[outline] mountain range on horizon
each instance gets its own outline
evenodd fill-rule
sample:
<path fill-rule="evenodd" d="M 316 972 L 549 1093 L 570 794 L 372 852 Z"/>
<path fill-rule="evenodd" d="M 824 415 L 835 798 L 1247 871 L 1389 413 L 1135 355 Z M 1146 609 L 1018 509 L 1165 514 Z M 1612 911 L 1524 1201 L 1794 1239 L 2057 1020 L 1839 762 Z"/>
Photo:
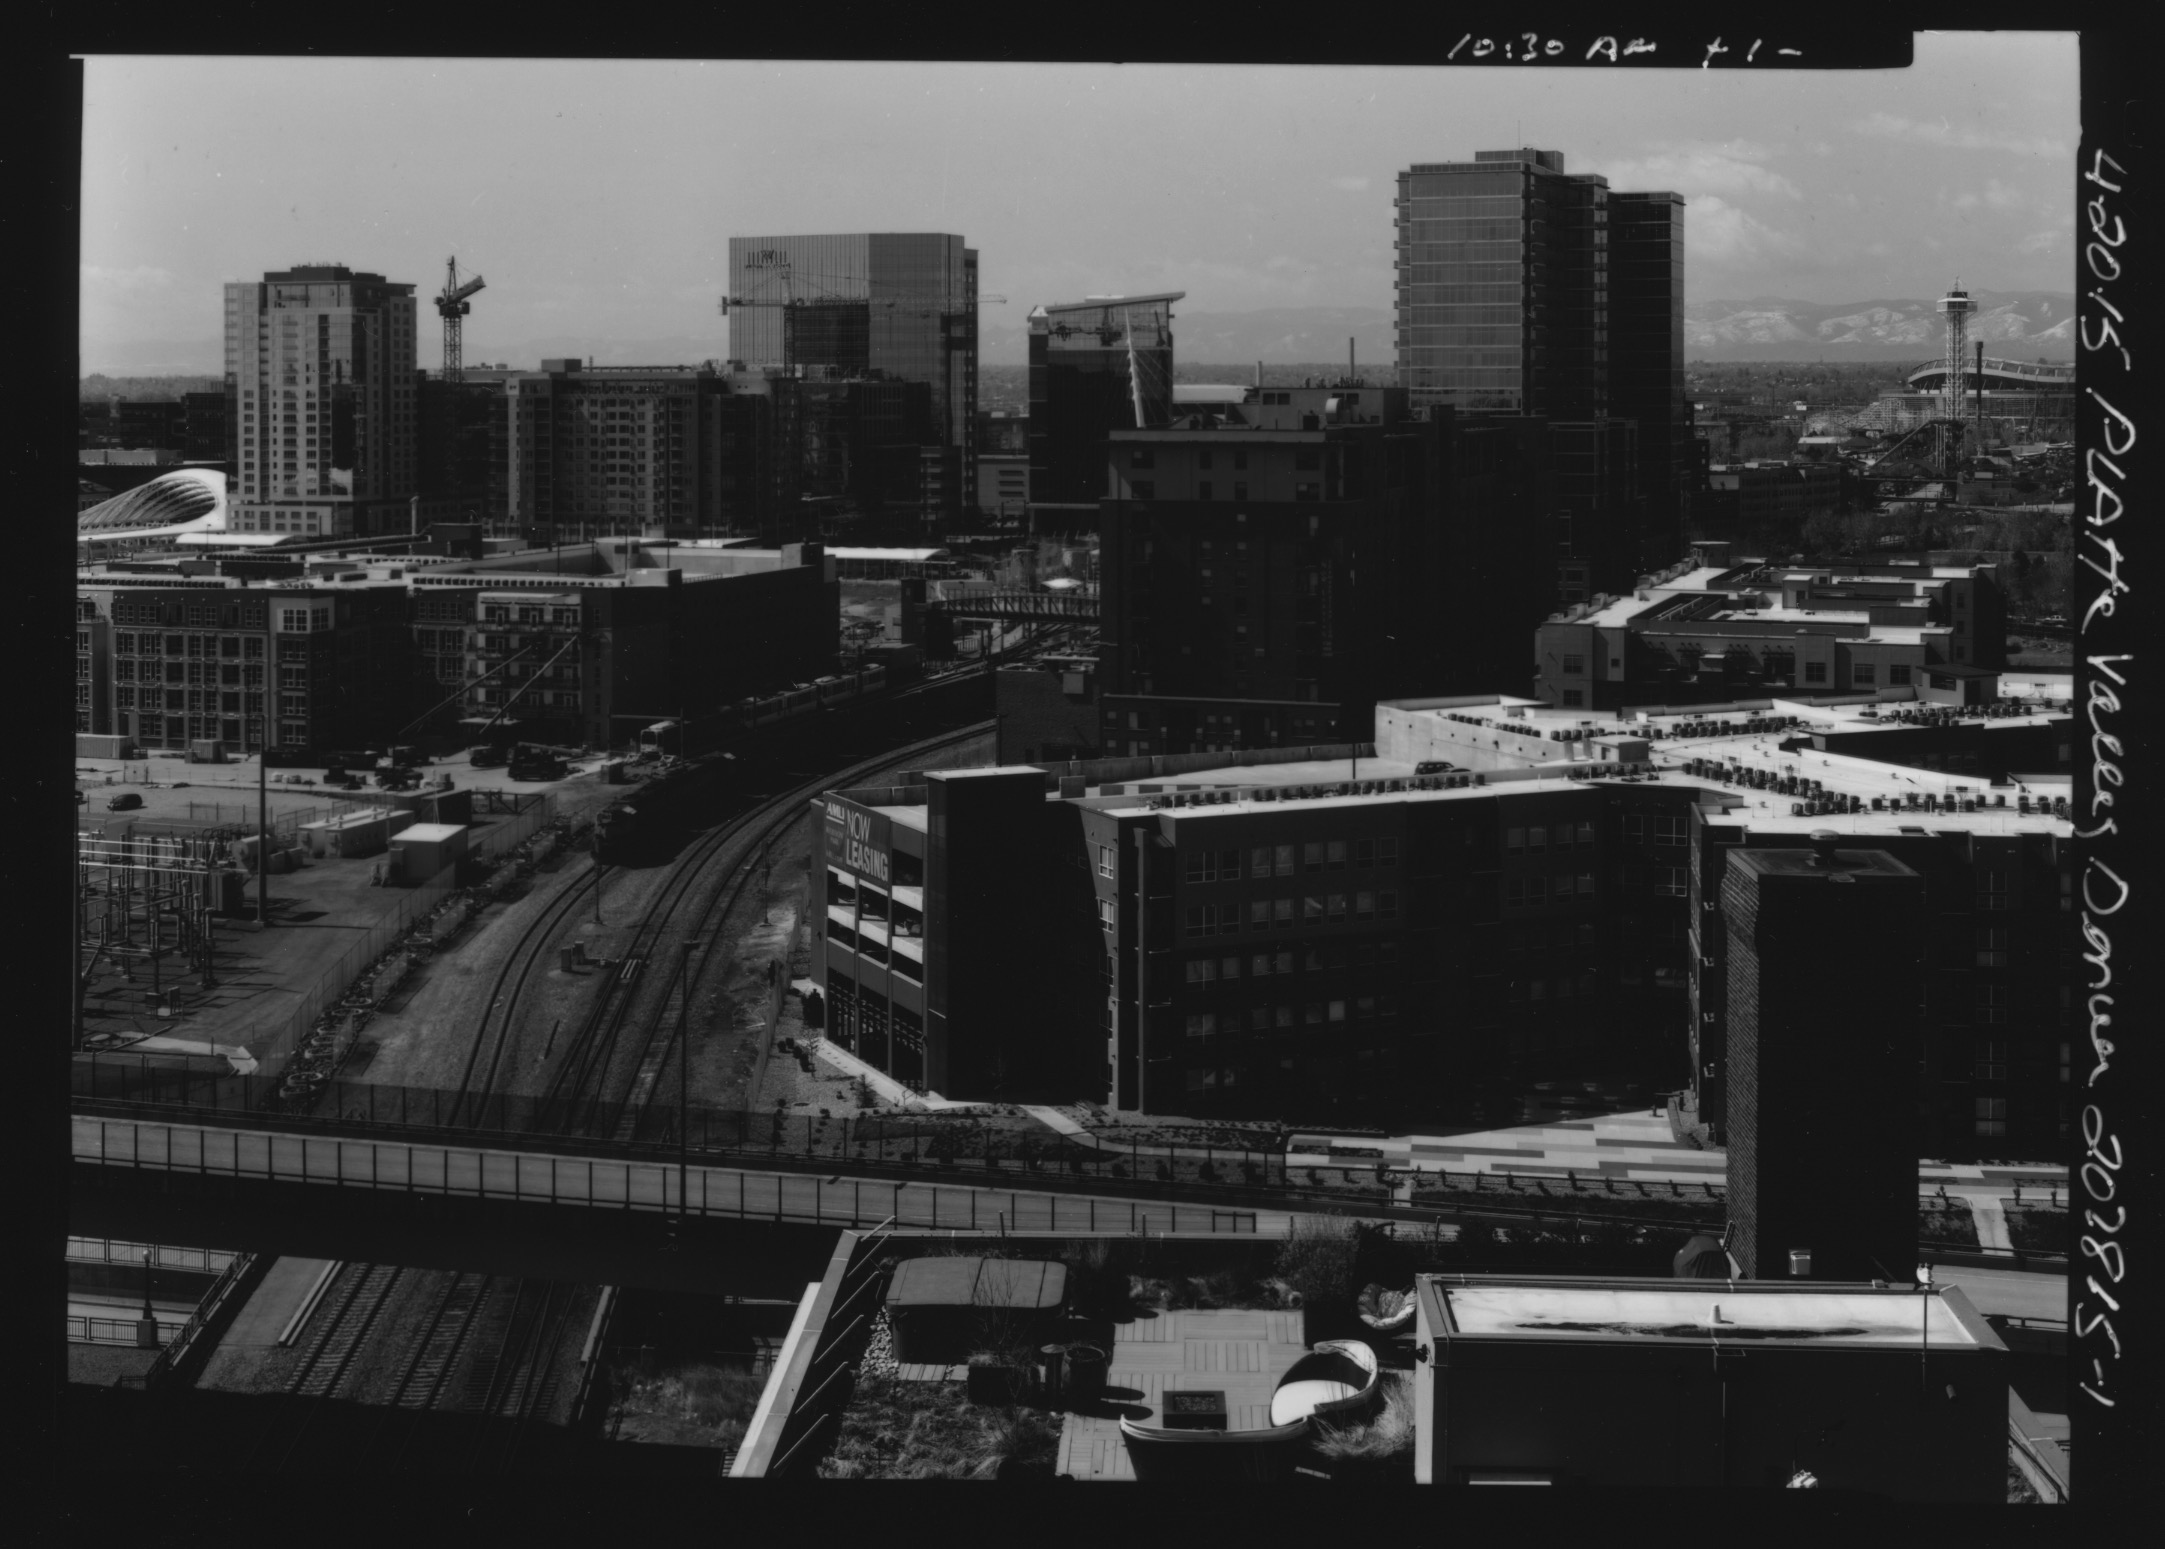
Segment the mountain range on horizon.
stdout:
<path fill-rule="evenodd" d="M 1935 357 L 1945 337 L 1935 298 L 1880 298 L 1834 304 L 1758 296 L 1686 303 L 1686 358 L 1711 363 L 1821 358 L 1876 363 Z M 1182 311 L 1175 314 L 1176 355 L 1185 362 L 1235 364 L 1335 363 L 1346 358 L 1349 339 L 1358 362 L 1377 370 L 1395 362 L 1395 326 L 1392 308 L 1350 307 L 1272 307 L 1238 312 Z M 2075 298 L 2072 293 L 1974 291 L 1970 336 L 1992 352 L 2064 360 L 2074 356 Z M 576 357 L 604 365 L 687 364 L 726 356 L 726 340 L 718 335 L 616 339 L 556 335 L 507 345 L 469 334 L 468 362 L 529 366 L 545 358 Z M 148 341 L 85 353 L 83 372 L 119 376 L 217 374 L 223 369 L 220 340 Z M 980 360 L 987 365 L 1022 365 L 1027 359 L 1027 327 L 987 322 L 980 330 Z"/>

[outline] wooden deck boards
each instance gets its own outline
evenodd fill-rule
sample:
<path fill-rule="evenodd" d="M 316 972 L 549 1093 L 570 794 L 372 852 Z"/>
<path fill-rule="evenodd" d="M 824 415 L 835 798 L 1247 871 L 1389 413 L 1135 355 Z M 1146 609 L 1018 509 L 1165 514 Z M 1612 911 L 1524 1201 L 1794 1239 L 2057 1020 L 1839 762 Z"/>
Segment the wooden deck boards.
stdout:
<path fill-rule="evenodd" d="M 1303 1315 L 1297 1311 L 1172 1311 L 1117 1326 L 1107 1374 L 1108 1401 L 1127 1410 L 1143 1409 L 1139 1423 L 1158 1423 L 1165 1391 L 1215 1390 L 1225 1393 L 1230 1429 L 1267 1429 L 1270 1398 L 1284 1372 L 1307 1351 Z M 1071 1414 L 1065 1417 L 1056 1467 L 1060 1474 L 1079 1479 L 1134 1479 L 1117 1419 Z"/>

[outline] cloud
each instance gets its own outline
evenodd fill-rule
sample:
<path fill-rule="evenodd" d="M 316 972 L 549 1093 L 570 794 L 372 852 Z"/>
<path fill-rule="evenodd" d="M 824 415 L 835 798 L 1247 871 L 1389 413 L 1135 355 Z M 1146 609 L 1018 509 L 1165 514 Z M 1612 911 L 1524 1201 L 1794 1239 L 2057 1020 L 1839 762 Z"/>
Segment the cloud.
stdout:
<path fill-rule="evenodd" d="M 1707 196 L 1773 195 L 1794 200 L 1803 198 L 1802 191 L 1790 179 L 1758 163 L 1772 154 L 1767 148 L 1747 142 L 1732 142 L 1718 147 L 1679 147 L 1659 150 L 1645 157 L 1608 163 L 1601 169 L 1614 189 L 1669 189 L 1694 200 Z"/>
<path fill-rule="evenodd" d="M 2033 233 L 2015 244 L 2015 251 L 2024 254 L 2050 254 L 2058 249 L 2065 235 L 2064 231 L 2047 229 Z"/>
<path fill-rule="evenodd" d="M 2073 153 L 2067 143 L 2043 137 L 2028 137 L 1969 127 L 1957 127 L 1947 121 L 1929 123 L 1878 111 L 1851 125 L 1856 133 L 1887 138 L 1910 139 L 1946 149 L 1999 151 L 2010 154 L 2065 157 Z"/>
<path fill-rule="evenodd" d="M 1965 191 L 1949 201 L 1955 210 L 1967 210 L 1985 207 L 2004 212 L 2022 209 L 2031 205 L 2032 201 L 2029 196 L 2015 186 L 1994 178 L 1988 180 L 1983 193 Z"/>
<path fill-rule="evenodd" d="M 1366 176 L 1342 176 L 1331 179 L 1333 186 L 1343 191 L 1356 193 L 1366 191 L 1370 186 L 1371 179 Z"/>
<path fill-rule="evenodd" d="M 1693 200 L 1685 226 L 1687 261 L 1695 259 L 1720 264 L 1759 262 L 1775 259 L 1793 260 L 1804 255 L 1804 244 L 1716 195 Z"/>
<path fill-rule="evenodd" d="M 84 289 L 113 297 L 125 297 L 169 289 L 176 282 L 172 271 L 145 265 L 125 268 L 85 264 L 80 266 L 79 272 Z"/>

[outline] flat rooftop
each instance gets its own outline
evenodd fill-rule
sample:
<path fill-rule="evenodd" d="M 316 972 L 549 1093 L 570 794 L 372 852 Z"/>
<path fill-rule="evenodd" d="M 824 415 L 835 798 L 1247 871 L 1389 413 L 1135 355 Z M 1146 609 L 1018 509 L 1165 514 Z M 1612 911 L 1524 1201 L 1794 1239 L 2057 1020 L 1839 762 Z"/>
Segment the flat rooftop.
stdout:
<path fill-rule="evenodd" d="M 1697 1285 L 1638 1289 L 1616 1287 L 1455 1285 L 1435 1276 L 1434 1284 L 1452 1331 L 1460 1334 L 1565 1339 L 1624 1339 L 1767 1342 L 1886 1346 L 1986 1347 L 1940 1295 L 1844 1287 L 1821 1290 L 1740 1291 L 1734 1284 L 1701 1283 Z"/>

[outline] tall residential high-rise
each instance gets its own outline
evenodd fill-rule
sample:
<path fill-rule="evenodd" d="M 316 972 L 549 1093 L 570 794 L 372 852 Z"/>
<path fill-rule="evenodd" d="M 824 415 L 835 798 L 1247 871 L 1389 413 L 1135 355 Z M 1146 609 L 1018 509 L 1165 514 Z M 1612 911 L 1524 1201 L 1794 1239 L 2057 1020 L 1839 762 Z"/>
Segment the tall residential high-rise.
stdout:
<path fill-rule="evenodd" d="M 1639 491 L 1646 502 L 1639 568 L 1652 571 L 1676 559 L 1688 528 L 1693 456 L 1692 408 L 1686 390 L 1684 339 L 1684 199 L 1673 192 L 1611 192 L 1609 197 L 1610 413 L 1636 421 Z"/>
<path fill-rule="evenodd" d="M 978 338 L 978 256 L 960 235 L 933 233 L 859 233 L 804 236 L 731 237 L 729 244 L 730 358 L 749 367 L 788 366 L 828 367 L 852 374 L 878 373 L 931 387 L 933 422 L 959 460 L 958 497 L 949 516 L 974 508 Z"/>
<path fill-rule="evenodd" d="M 416 287 L 330 263 L 267 272 L 261 281 L 225 285 L 225 381 L 234 460 L 230 515 L 237 530 L 334 535 L 404 528 L 417 481 Z"/>
<path fill-rule="evenodd" d="M 1162 429 L 1171 421 L 1173 406 L 1172 303 L 1183 299 L 1183 291 L 1139 296 L 1105 296 L 1035 308 L 1029 317 L 1029 488 L 1035 526 L 1086 530 L 1095 525 L 1096 503 L 1105 496 L 1105 445 L 1113 430 Z"/>
<path fill-rule="evenodd" d="M 1476 152 L 1473 161 L 1417 164 L 1398 175 L 1396 316 L 1400 379 L 1415 410 L 1445 404 L 1468 412 L 1543 417 L 1570 443 L 1569 425 L 1586 425 L 1580 474 L 1565 476 L 1570 523 L 1557 577 L 1562 601 L 1579 601 L 1595 590 L 1623 590 L 1641 570 L 1672 560 L 1682 529 L 1679 505 L 1689 434 L 1682 351 L 1682 199 L 1673 193 L 1613 193 L 1601 175 L 1567 173 L 1561 152 L 1522 148 Z"/>

